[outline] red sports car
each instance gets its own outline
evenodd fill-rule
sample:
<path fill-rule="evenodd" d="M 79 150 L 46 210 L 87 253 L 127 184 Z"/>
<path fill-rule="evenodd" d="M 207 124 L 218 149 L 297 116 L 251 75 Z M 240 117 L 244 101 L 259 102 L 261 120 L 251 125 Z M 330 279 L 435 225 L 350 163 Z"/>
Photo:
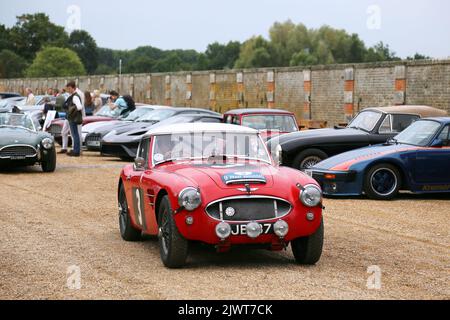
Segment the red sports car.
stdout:
<path fill-rule="evenodd" d="M 293 113 L 285 110 L 258 108 L 248 108 L 246 109 L 237 109 L 231 110 L 224 114 L 224 122 L 226 123 L 240 125 L 252 128 L 259 131 L 262 137 L 265 141 L 280 135 L 299 131 L 299 126 Z"/>
<path fill-rule="evenodd" d="M 301 264 L 316 264 L 321 257 L 324 231 L 322 213 L 322 192 L 316 181 L 299 171 L 276 165 L 258 132 L 250 128 L 226 124 L 193 123 L 172 125 L 151 130 L 141 140 L 135 163 L 124 167 L 118 185 L 119 221 L 121 237 L 127 241 L 138 241 L 143 234 L 159 236 L 160 255 L 165 267 L 178 268 L 185 264 L 190 242 L 199 242 L 215 246 L 219 252 L 226 252 L 233 246 L 248 245 L 271 250 L 283 250 L 290 244 L 296 261 Z"/>

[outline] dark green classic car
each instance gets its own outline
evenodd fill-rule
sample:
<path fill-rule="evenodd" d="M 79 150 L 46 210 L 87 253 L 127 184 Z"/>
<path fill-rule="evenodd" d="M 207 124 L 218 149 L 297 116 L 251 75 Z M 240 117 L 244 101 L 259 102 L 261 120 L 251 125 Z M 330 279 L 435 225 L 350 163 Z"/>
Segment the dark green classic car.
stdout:
<path fill-rule="evenodd" d="M 29 115 L 25 114 L 9 113 L 0 113 L 0 168 L 9 167 L 15 167 L 32 166 L 36 164 L 40 164 L 44 172 L 54 172 L 56 167 L 56 152 L 53 138 L 50 134 L 43 132 L 37 130 L 37 126 Z"/>

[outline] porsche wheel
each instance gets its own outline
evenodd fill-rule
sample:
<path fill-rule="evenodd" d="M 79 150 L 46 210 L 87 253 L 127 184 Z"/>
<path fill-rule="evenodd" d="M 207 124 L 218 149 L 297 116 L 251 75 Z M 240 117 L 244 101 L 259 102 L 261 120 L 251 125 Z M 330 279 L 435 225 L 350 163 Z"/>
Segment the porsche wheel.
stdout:
<path fill-rule="evenodd" d="M 390 200 L 396 197 L 399 191 L 401 184 L 401 175 L 399 171 L 395 166 L 388 164 L 380 164 L 371 168 L 367 173 L 364 180 L 364 190 L 367 196 L 372 199 L 377 200 Z"/>
<path fill-rule="evenodd" d="M 41 167 L 43 171 L 43 172 L 50 173 L 55 171 L 56 169 L 56 151 L 54 148 L 50 150 L 46 160 L 41 163 Z"/>
<path fill-rule="evenodd" d="M 328 155 L 322 151 L 318 149 L 308 149 L 303 151 L 297 155 L 293 162 L 293 167 L 296 169 L 303 171 L 310 168 L 314 166 L 325 159 L 328 158 Z"/>
<path fill-rule="evenodd" d="M 294 255 L 295 259 L 298 264 L 307 265 L 315 265 L 319 261 L 322 254 L 324 235 L 324 224 L 322 219 L 320 226 L 315 233 L 309 236 L 296 239 L 291 242 L 292 251 Z"/>
<path fill-rule="evenodd" d="M 122 239 L 126 241 L 137 241 L 141 240 L 141 231 L 133 227 L 131 223 L 126 196 L 123 184 L 120 185 L 119 194 L 118 204 L 119 210 L 119 226 Z"/>
<path fill-rule="evenodd" d="M 180 268 L 185 265 L 188 253 L 188 241 L 182 237 L 177 228 L 173 216 L 173 212 L 171 208 L 168 196 L 164 196 L 160 203 L 158 215 L 159 229 L 159 246 L 161 258 L 164 265 L 168 268 Z"/>

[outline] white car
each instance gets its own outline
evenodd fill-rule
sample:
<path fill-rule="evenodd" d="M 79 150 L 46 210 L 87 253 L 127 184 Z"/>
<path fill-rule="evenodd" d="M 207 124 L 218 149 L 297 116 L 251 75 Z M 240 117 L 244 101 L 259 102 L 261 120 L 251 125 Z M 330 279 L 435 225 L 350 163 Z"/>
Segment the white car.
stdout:
<path fill-rule="evenodd" d="M 136 109 L 127 116 L 126 117 L 111 121 L 105 121 L 95 122 L 87 124 L 82 127 L 82 142 L 84 145 L 87 135 L 96 132 L 100 128 L 104 126 L 109 126 L 113 127 L 128 123 L 133 122 L 152 111 L 159 109 L 168 108 L 164 106 L 150 105 L 141 105 L 137 104 Z"/>

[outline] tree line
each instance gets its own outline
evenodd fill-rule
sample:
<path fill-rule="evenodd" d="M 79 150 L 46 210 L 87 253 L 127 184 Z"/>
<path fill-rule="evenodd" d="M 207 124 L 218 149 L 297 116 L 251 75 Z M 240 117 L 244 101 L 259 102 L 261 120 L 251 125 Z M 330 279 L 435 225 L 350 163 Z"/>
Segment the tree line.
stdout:
<path fill-rule="evenodd" d="M 149 46 L 143 46 L 133 50 L 117 50 L 98 47 L 94 38 L 85 30 L 76 30 L 68 34 L 63 27 L 52 23 L 47 15 L 43 13 L 18 15 L 16 24 L 10 28 L 0 24 L 0 78 L 73 76 L 77 75 L 118 74 L 119 60 L 122 60 L 122 73 L 140 73 L 203 70 L 217 70 L 237 68 L 304 66 L 323 64 L 372 62 L 401 60 L 386 43 L 380 42 L 372 47 L 367 47 L 357 34 L 350 34 L 344 30 L 335 29 L 329 26 L 323 26 L 317 29 L 308 28 L 302 24 L 295 24 L 290 20 L 281 23 L 275 22 L 269 31 L 269 37 L 255 36 L 243 42 L 233 41 L 223 44 L 216 42 L 208 45 L 205 53 L 194 50 L 164 50 Z M 417 53 L 408 60 L 429 59 L 429 57 Z"/>

